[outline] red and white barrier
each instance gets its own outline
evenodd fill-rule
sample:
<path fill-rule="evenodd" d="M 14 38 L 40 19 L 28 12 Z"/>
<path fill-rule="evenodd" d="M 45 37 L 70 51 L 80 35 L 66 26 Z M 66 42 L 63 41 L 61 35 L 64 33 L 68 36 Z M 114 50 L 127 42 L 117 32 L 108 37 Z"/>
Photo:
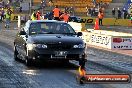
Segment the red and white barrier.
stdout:
<path fill-rule="evenodd" d="M 112 49 L 132 49 L 132 34 L 119 32 L 110 31 L 96 30 L 88 29 L 88 32 L 83 32 L 83 38 L 86 43 L 90 45 L 93 45 L 105 48 Z"/>

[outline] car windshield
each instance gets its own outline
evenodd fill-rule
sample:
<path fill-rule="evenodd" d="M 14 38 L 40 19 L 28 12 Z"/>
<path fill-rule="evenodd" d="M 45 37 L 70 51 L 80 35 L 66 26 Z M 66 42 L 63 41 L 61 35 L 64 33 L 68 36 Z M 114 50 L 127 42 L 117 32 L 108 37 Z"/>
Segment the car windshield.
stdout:
<path fill-rule="evenodd" d="M 35 22 L 30 24 L 30 29 L 29 27 L 30 33 L 31 35 L 36 34 L 76 34 L 74 30 L 69 24 L 65 23 L 50 22 Z"/>

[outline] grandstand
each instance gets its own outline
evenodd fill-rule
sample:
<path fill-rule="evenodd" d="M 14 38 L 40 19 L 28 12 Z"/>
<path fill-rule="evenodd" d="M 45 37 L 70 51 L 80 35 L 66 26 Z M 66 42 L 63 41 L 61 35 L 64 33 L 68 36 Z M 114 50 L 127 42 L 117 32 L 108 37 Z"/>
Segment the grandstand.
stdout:
<path fill-rule="evenodd" d="M 118 8 L 118 6 L 121 10 L 127 2 L 129 0 L 49 0 L 45 0 L 47 5 L 46 6 L 43 10 L 44 14 L 50 11 L 52 11 L 52 10 L 56 4 L 57 5 L 58 5 L 61 10 L 64 10 L 65 7 L 69 7 L 68 8 L 72 7 L 74 8 L 73 10 L 75 15 L 80 16 L 84 16 L 82 17 L 86 16 L 86 7 L 90 8 L 95 7 L 95 2 L 96 1 L 96 3 L 102 3 L 100 2 L 105 3 L 109 3 L 109 4 L 105 11 L 105 17 L 112 17 L 112 16 L 111 12 L 112 8 Z M 32 10 L 37 9 L 39 9 L 41 6 L 41 2 L 44 0 L 31 0 L 32 2 Z M 30 2 L 30 0 L 23 0 L 23 2 L 31 3 Z M 9 0 L 5 0 L 3 1 L 7 1 Z M 51 1 L 53 2 L 50 2 Z"/>
<path fill-rule="evenodd" d="M 93 6 L 94 8 L 94 0 L 56 0 L 52 0 L 54 5 L 57 5 L 61 8 L 70 7 L 74 7 L 75 14 L 81 16 L 87 15 L 86 14 L 86 7 L 92 8 Z M 102 1 L 104 3 L 109 3 L 113 1 L 111 0 L 95 0 L 97 3 L 101 2 Z"/>

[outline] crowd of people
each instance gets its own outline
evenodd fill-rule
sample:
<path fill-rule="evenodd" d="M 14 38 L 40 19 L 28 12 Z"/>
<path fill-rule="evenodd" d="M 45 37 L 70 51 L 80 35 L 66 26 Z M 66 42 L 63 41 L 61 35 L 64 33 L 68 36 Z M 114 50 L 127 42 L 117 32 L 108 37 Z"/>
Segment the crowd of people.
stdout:
<path fill-rule="evenodd" d="M 130 13 L 128 13 L 128 12 L 125 8 L 122 10 L 119 8 L 117 8 L 117 11 L 114 7 L 112 10 L 112 15 L 114 18 L 121 19 L 121 18 L 126 19 L 130 18 Z M 116 15 L 117 12 L 117 17 Z"/>
<path fill-rule="evenodd" d="M 9 26 L 11 18 L 11 14 L 13 13 L 10 8 L 7 8 L 6 12 L 3 7 L 0 13 L 0 22 L 4 22 L 5 20 L 5 28 L 9 28 Z"/>
<path fill-rule="evenodd" d="M 69 15 L 67 10 L 66 9 L 63 13 L 58 7 L 59 6 L 55 6 L 55 7 L 52 11 L 53 15 L 53 19 L 56 20 L 60 21 L 61 20 L 67 22 L 69 21 L 70 13 Z M 40 11 L 38 10 L 37 12 L 34 10 L 31 16 L 31 20 L 40 20 L 45 18 L 43 17 L 42 16 L 42 15 Z"/>
<path fill-rule="evenodd" d="M 103 25 L 102 22 L 103 19 L 105 15 L 105 11 L 104 11 L 108 6 L 109 4 L 101 2 L 99 3 L 95 3 L 93 8 L 86 6 L 87 14 L 87 16 L 96 17 L 99 19 L 99 25 Z M 61 11 L 59 7 L 58 9 L 58 7 L 56 4 L 55 8 L 52 9 L 52 11 L 53 15 L 52 15 L 54 20 L 59 20 L 59 21 L 61 20 L 67 22 L 69 21 L 70 15 L 75 15 L 74 13 L 74 9 L 76 8 L 70 7 L 65 7 L 64 11 Z M 112 16 L 115 18 L 119 19 L 123 18 L 125 19 L 130 18 L 132 19 L 131 15 L 129 13 L 125 8 L 122 10 L 119 8 L 115 9 L 117 8 L 113 8 L 111 12 L 112 12 Z M 0 21 L 4 21 L 5 18 L 5 27 L 7 27 L 8 29 L 10 21 L 12 12 L 9 6 L 8 9 L 5 11 L 3 7 L 0 11 Z M 40 10 L 34 10 L 31 16 L 30 17 L 31 20 L 38 20 L 45 19 L 43 15 Z M 13 2 L 11 1 L 13 0 L 9 0 L 8 4 L 9 3 Z M 21 2 L 24 0 L 15 0 Z M 44 9 L 43 7 L 42 9 Z M 52 3 L 52 0 L 51 1 Z M 24 21 L 24 18 L 23 19 Z"/>
<path fill-rule="evenodd" d="M 98 16 L 98 14 L 100 11 L 101 9 L 104 13 L 104 9 L 105 9 L 110 5 L 108 3 L 104 3 L 101 1 L 102 2 L 94 3 L 93 7 L 89 7 L 87 4 L 86 9 L 86 15 L 88 16 L 95 17 L 93 16 Z"/>

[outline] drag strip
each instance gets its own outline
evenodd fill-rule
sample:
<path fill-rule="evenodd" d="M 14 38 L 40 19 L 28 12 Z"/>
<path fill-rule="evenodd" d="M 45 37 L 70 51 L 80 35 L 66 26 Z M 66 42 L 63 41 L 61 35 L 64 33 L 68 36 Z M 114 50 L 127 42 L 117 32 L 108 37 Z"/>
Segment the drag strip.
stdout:
<path fill-rule="evenodd" d="M 13 52 L 12 48 L 10 51 L 11 46 L 5 43 L 0 43 L 0 68 L 1 72 L 0 77 L 1 77 L 0 84 L 1 82 L 0 87 L 7 88 L 63 88 L 61 87 L 68 88 L 88 88 L 86 87 L 92 88 L 94 86 L 96 88 L 106 88 L 102 85 L 89 85 L 81 86 L 77 84 L 75 79 L 76 75 L 76 71 L 78 67 L 72 64 L 68 64 L 67 66 L 61 64 L 55 63 L 51 63 L 53 64 L 47 65 L 50 63 L 37 67 L 33 67 L 29 68 L 24 65 L 24 64 L 19 62 L 15 62 L 13 58 Z"/>
<path fill-rule="evenodd" d="M 77 84 L 76 81 L 76 75 L 78 74 L 77 69 L 78 69 L 78 65 L 74 62 L 70 63 L 70 64 L 64 65 L 58 62 L 53 62 L 43 63 L 39 66 L 35 67 L 30 67 L 30 68 L 25 66 L 24 63 L 14 61 L 13 56 L 13 43 L 15 32 L 16 34 L 15 30 L 11 31 L 10 30 L 6 31 L 7 30 L 0 32 L 0 73 L 1 71 L 0 78 L 0 88 L 63 88 L 61 87 L 66 88 L 122 88 L 120 87 L 127 88 L 131 88 L 131 84 L 121 84 L 123 85 L 117 84 L 87 84 L 82 86 Z M 107 73 L 111 74 L 116 73 L 122 73 L 122 69 L 117 70 L 113 70 L 124 66 L 124 68 L 131 64 L 131 57 L 121 55 L 109 52 L 96 49 L 92 48 L 88 48 L 88 61 L 86 64 L 86 69 L 88 74 L 100 74 Z M 123 69 L 123 73 L 128 72 L 132 73 L 131 72 L 131 70 L 125 69 Z M 110 63 L 113 62 L 117 62 L 119 63 L 118 66 L 115 66 L 114 63 Z M 122 63 L 123 63 L 126 62 L 125 66 L 121 64 Z M 71 64 L 73 63 L 75 63 L 76 64 Z"/>

